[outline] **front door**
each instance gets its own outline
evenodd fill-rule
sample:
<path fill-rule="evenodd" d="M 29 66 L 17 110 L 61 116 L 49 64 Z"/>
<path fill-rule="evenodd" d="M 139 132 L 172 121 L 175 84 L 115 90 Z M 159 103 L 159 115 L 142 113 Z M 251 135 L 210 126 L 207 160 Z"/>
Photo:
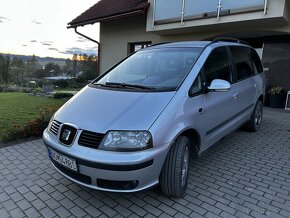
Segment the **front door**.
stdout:
<path fill-rule="evenodd" d="M 232 84 L 230 90 L 223 92 L 209 92 L 204 95 L 205 103 L 205 107 L 206 131 L 205 149 L 207 148 L 219 140 L 231 131 L 231 127 L 233 126 L 233 120 L 237 110 L 237 105 L 238 89 L 236 84 L 233 84 L 233 75 L 231 63 L 227 47 L 220 47 L 213 50 L 209 56 L 202 69 L 204 75 L 205 81 L 206 86 L 210 86 L 211 82 L 215 79 L 222 79 L 227 81 Z"/>

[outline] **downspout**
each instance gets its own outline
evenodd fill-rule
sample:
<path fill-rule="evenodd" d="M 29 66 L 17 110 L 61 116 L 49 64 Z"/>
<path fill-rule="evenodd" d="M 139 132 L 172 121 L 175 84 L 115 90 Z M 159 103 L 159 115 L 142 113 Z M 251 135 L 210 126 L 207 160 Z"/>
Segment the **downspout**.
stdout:
<path fill-rule="evenodd" d="M 77 31 L 77 27 L 74 28 L 74 29 L 77 34 L 91 41 L 96 43 L 98 46 L 98 52 L 97 67 L 97 76 L 99 76 L 100 72 L 100 42 L 97 41 Z"/>

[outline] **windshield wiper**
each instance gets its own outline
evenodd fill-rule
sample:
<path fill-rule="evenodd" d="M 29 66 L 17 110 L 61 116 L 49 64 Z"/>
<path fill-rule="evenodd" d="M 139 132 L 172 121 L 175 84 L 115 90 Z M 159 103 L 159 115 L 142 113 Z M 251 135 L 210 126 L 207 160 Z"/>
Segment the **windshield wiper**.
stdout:
<path fill-rule="evenodd" d="M 140 89 L 147 90 L 155 90 L 155 88 L 154 87 L 150 87 L 134 84 L 121 83 L 113 82 L 106 82 L 105 84 L 97 83 L 94 84 L 97 85 L 109 87 L 128 88 Z"/>

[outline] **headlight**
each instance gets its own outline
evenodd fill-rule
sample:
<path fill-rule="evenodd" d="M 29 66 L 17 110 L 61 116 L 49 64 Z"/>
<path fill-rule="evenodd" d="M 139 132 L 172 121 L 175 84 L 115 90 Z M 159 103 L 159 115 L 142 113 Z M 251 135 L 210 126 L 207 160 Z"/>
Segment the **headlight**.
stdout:
<path fill-rule="evenodd" d="M 109 131 L 104 138 L 102 142 L 99 147 L 100 150 L 104 150 L 125 151 L 137 151 L 147 149 L 152 147 L 152 137 L 149 131 Z"/>

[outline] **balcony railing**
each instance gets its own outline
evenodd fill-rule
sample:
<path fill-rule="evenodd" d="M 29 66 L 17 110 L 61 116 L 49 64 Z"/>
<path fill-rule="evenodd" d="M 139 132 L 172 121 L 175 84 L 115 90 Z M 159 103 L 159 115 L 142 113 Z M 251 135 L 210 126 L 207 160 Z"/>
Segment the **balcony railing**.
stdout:
<path fill-rule="evenodd" d="M 221 16 L 225 16 L 234 14 L 245 13 L 249 12 L 262 11 L 266 14 L 267 12 L 267 0 L 244 0 L 240 1 L 234 0 L 154 0 L 153 21 L 154 25 L 173 23 L 179 22 L 182 24 L 186 21 L 216 17 L 218 21 Z"/>

